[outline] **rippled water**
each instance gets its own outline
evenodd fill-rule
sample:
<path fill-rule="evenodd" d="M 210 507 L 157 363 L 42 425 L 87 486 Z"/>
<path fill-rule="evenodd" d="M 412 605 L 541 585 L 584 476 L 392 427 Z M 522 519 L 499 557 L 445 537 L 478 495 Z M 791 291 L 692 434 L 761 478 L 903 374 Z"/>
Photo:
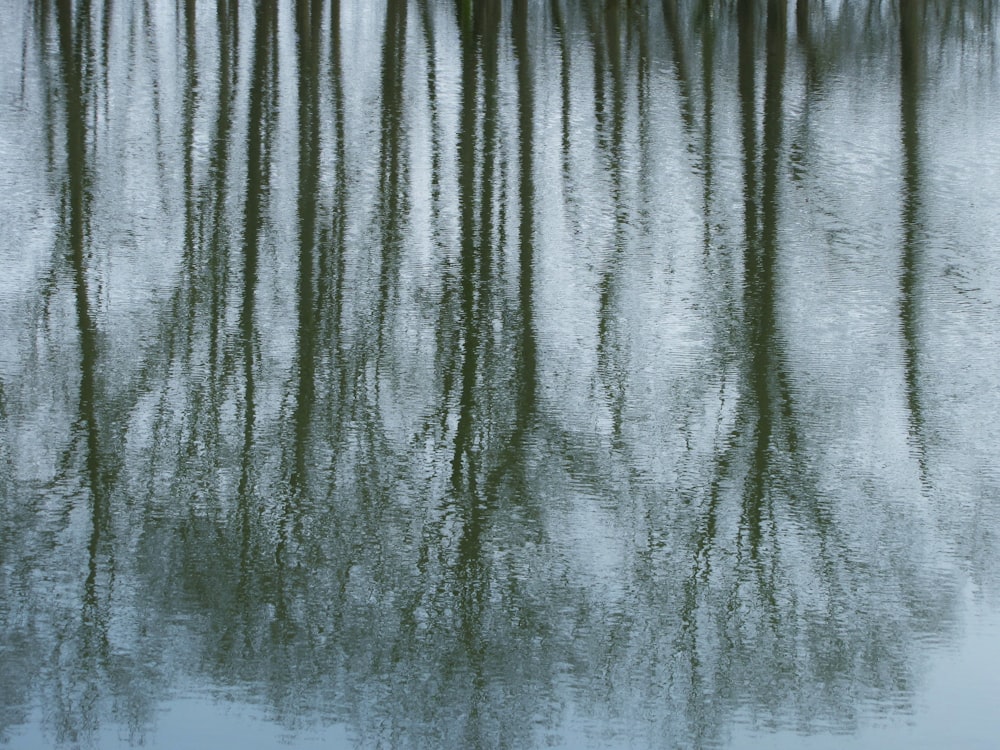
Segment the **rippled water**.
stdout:
<path fill-rule="evenodd" d="M 3 0 L 0 51 L 0 742 L 16 746 L 247 747 L 993 747 L 1000 735 L 994 700 L 1000 693 L 1000 262 L 1000 42 L 992 0 L 882 2 L 469 0 L 135 3 Z"/>

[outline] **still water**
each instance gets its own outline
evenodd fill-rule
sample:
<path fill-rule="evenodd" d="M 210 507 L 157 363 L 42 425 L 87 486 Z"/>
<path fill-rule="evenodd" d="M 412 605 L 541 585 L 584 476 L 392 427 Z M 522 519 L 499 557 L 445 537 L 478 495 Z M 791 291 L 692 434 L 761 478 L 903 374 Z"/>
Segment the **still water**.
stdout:
<path fill-rule="evenodd" d="M 997 747 L 1000 742 L 1000 221 L 1000 37 L 994 0 L 663 0 L 419 0 L 197 1 L 1 0 L 0 43 L 0 742 L 13 746 L 566 748 Z"/>

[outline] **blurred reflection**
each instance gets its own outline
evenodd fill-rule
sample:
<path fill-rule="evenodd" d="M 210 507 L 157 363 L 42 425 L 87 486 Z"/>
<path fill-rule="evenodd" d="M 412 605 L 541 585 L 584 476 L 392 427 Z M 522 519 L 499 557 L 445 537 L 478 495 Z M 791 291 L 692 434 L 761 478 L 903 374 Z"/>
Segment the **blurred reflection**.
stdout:
<path fill-rule="evenodd" d="M 988 276 L 969 286 L 980 306 L 941 291 L 963 268 L 952 249 L 989 247 L 991 221 L 965 207 L 1000 190 L 994 175 L 947 183 L 948 158 L 927 151 L 958 82 L 969 91 L 967 128 L 988 143 L 998 134 L 987 103 L 997 75 L 992 5 L 925 1 L 894 7 L 774 0 L 653 2 L 297 1 L 291 4 L 45 2 L 15 15 L 4 62 L 23 71 L 17 105 L 0 115 L 25 169 L 12 177 L 10 240 L 26 249 L 0 290 L 5 345 L 0 352 L 0 597 L 0 738 L 35 725 L 55 744 L 100 744 L 111 726 L 135 743 L 156 741 L 155 712 L 170 696 L 203 687 L 265 707 L 270 720 L 294 732 L 309 722 L 346 724 L 360 746 L 480 747 L 554 745 L 723 746 L 736 723 L 848 732 L 878 714 L 911 711 L 931 646 L 956 640 L 967 578 L 995 591 L 992 534 L 963 546 L 962 527 L 996 530 L 998 477 L 981 457 L 992 427 L 955 416 L 960 394 L 990 414 L 1000 390 L 993 368 L 971 359 L 967 381 L 940 365 L 965 347 L 990 350 L 1000 295 Z"/>
<path fill-rule="evenodd" d="M 911 435 L 916 444 L 922 475 L 926 475 L 927 470 L 925 450 L 922 437 L 923 421 L 919 390 L 917 298 L 920 232 L 920 143 L 918 118 L 920 91 L 919 84 L 922 52 L 920 27 L 923 22 L 924 9 L 921 2 L 913 2 L 900 11 L 900 107 L 904 169 L 902 206 L 903 246 L 900 317 L 904 339 L 906 388 Z"/>

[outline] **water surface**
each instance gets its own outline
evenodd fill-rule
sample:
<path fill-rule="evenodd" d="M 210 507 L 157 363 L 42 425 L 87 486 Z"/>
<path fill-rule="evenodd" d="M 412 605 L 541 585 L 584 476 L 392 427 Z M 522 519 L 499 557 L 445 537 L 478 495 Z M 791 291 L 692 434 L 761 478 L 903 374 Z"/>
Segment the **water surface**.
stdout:
<path fill-rule="evenodd" d="M 992 747 L 1000 729 L 989 695 L 1000 695 L 1000 370 L 1000 66 L 994 1 L 465 1 L 133 2 L 3 0 L 0 63 L 0 740 L 13 746 L 294 747 Z"/>

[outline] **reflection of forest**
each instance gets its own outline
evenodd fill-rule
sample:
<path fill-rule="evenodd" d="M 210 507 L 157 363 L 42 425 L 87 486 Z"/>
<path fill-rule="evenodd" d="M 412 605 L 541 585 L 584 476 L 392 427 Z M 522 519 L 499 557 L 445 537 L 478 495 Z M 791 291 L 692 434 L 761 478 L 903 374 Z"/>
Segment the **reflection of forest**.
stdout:
<path fill-rule="evenodd" d="M 291 726 L 309 717 L 349 722 L 363 745 L 533 746 L 574 714 L 643 743 L 706 746 L 723 738 L 734 716 L 851 728 L 864 701 L 905 707 L 919 673 L 919 643 L 951 636 L 963 567 L 982 580 L 997 550 L 987 531 L 964 545 L 962 517 L 990 526 L 982 504 L 997 486 L 958 484 L 990 441 L 973 426 L 956 433 L 936 383 L 927 269 L 937 265 L 922 143 L 924 102 L 952 84 L 924 76 L 928 49 L 987 59 L 994 44 L 991 2 L 811 3 L 806 1 L 485 3 L 390 0 L 385 8 L 338 0 L 300 0 L 287 14 L 274 3 L 105 4 L 62 0 L 33 4 L 20 21 L 23 114 L 37 129 L 35 212 L 51 223 L 31 289 L 16 289 L 15 337 L 0 375 L 0 565 L 0 737 L 43 702 L 45 726 L 59 742 L 86 742 L 104 722 L 124 723 L 138 739 L 179 674 L 249 693 Z M 829 112 L 867 79 L 899 91 L 894 111 L 874 95 L 872 131 L 856 138 L 868 152 L 831 161 Z M 837 283 L 864 278 L 869 297 L 837 297 Z M 891 212 L 850 202 L 867 188 L 880 193 Z M 844 322 L 868 315 L 856 337 Z M 838 179 L 849 195 L 823 194 Z"/>

